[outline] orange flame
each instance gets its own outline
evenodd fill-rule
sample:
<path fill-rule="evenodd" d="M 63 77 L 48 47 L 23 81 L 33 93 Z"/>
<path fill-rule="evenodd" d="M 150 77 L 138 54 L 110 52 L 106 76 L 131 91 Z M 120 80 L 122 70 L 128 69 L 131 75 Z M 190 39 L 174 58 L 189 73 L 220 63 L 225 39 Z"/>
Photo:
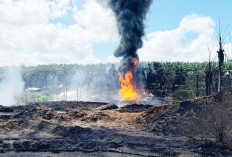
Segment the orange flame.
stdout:
<path fill-rule="evenodd" d="M 144 93 L 142 94 L 146 95 L 150 95 L 151 97 L 155 97 L 152 93 L 148 93 L 148 91 L 144 91 Z"/>
<path fill-rule="evenodd" d="M 137 60 L 139 59 L 133 58 L 131 60 L 133 63 L 133 67 L 130 71 L 126 72 L 125 77 L 124 79 L 123 75 L 120 75 L 120 80 L 122 89 L 120 90 L 120 94 L 122 98 L 123 101 L 135 98 L 139 95 L 136 93 L 133 81 L 133 77 L 134 77 L 132 72 L 134 68 L 138 65 L 139 61 Z M 128 63 L 127 66 L 129 66 Z"/>
<path fill-rule="evenodd" d="M 134 67 L 136 67 L 137 66 L 139 62 L 138 59 L 134 58 L 132 58 L 132 62 L 134 63 Z"/>
<path fill-rule="evenodd" d="M 131 71 L 130 71 L 125 74 L 125 78 L 124 79 L 122 75 L 120 75 L 120 80 L 122 89 L 120 90 L 120 94 L 122 97 L 122 99 L 123 101 L 131 99 L 136 98 L 138 95 L 134 89 L 133 84 L 133 75 Z"/>

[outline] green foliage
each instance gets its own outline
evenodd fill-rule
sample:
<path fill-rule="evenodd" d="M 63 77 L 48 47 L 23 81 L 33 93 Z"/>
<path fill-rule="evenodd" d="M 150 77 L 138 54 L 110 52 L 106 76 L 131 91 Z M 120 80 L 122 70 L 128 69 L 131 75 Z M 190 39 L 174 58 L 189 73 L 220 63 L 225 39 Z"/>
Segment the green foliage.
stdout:
<path fill-rule="evenodd" d="M 206 86 L 205 81 L 206 71 L 208 67 L 208 62 L 145 62 L 141 62 L 141 64 L 146 66 L 155 70 L 155 73 L 151 73 L 151 70 L 147 75 L 148 77 L 146 81 L 148 89 L 161 90 L 164 92 L 181 93 L 186 92 L 193 96 L 204 96 L 205 94 Z M 86 78 L 89 80 L 82 80 L 89 82 L 88 86 L 92 88 L 94 84 L 94 80 L 101 80 L 104 82 L 105 77 L 104 76 L 106 72 L 112 67 L 112 64 L 101 64 L 90 64 L 86 65 L 72 64 L 57 64 L 43 65 L 22 67 L 22 76 L 25 83 L 25 89 L 30 87 L 34 87 L 41 88 L 43 92 L 48 90 L 46 89 L 57 90 L 54 87 L 58 88 L 61 83 L 68 87 L 73 78 L 76 78 L 77 86 L 82 86 L 78 81 L 78 76 L 82 76 L 84 74 L 88 74 L 89 78 Z M 223 66 L 222 89 L 225 90 L 232 90 L 232 61 L 227 61 Z M 212 93 L 217 91 L 218 73 L 218 62 L 212 62 L 211 67 L 213 74 L 213 78 L 211 88 Z M 41 93 L 35 94 L 34 92 L 31 96 L 32 101 L 37 100 L 42 101 L 46 99 L 44 96 L 47 93 Z M 0 79 L 4 68 L 0 67 Z M 52 84 L 54 84 L 53 88 L 48 87 Z"/>
<path fill-rule="evenodd" d="M 36 102 L 40 102 L 47 101 L 52 99 L 53 95 L 51 92 L 45 91 L 38 92 L 30 91 L 25 91 L 22 96 L 21 99 L 22 102 L 29 102 L 33 103 Z"/>
<path fill-rule="evenodd" d="M 204 95 L 205 85 L 205 73 L 208 63 L 206 62 L 153 62 L 149 63 L 143 62 L 143 64 L 152 64 L 156 73 L 157 71 L 155 78 L 152 78 L 151 83 L 150 81 L 151 87 L 149 88 L 159 88 L 174 91 L 178 89 L 187 90 L 192 90 L 195 96 Z M 91 79 L 96 79 L 103 76 L 107 68 L 111 66 L 111 64 L 104 64 L 90 64 L 86 65 L 72 64 L 59 64 L 41 65 L 35 66 L 23 67 L 23 78 L 26 84 L 26 88 L 29 87 L 33 87 L 46 88 L 46 86 L 56 78 L 57 84 L 64 84 L 68 85 L 71 79 L 76 73 L 76 72 L 81 70 L 85 72 L 89 75 Z M 228 90 L 232 88 L 231 84 L 232 76 L 232 61 L 229 61 L 224 64 L 223 69 L 225 75 L 223 75 L 223 89 Z M 218 64 L 217 62 L 212 62 L 211 66 L 213 74 L 213 79 L 212 90 L 216 91 L 217 86 Z"/>

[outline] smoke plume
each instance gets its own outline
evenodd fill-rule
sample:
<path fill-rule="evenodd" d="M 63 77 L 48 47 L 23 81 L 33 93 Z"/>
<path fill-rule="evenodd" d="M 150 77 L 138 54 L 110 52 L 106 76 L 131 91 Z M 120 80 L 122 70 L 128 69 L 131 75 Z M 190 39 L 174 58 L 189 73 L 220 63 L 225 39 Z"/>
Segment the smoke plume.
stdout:
<path fill-rule="evenodd" d="M 0 105 L 9 106 L 14 105 L 17 103 L 17 99 L 21 96 L 24 88 L 24 82 L 21 75 L 21 68 L 19 67 L 7 67 L 6 69 L 5 67 L 3 74 L 1 75 L 0 86 Z"/>
<path fill-rule="evenodd" d="M 121 39 L 120 44 L 116 50 L 115 49 L 114 56 L 117 57 L 123 57 L 122 61 L 121 70 L 123 72 L 127 71 L 134 67 L 134 62 L 130 59 L 134 58 L 138 59 L 137 49 L 141 48 L 143 44 L 142 39 L 145 33 L 144 30 L 144 20 L 148 11 L 149 8 L 152 2 L 152 0 L 110 0 L 109 4 L 115 14 L 117 21 L 119 34 L 121 35 Z"/>

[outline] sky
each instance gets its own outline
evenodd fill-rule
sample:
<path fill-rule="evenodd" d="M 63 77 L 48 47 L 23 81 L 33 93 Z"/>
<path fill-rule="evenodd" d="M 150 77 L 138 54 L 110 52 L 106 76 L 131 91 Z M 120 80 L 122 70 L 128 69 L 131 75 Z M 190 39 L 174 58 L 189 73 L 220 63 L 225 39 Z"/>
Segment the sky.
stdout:
<path fill-rule="evenodd" d="M 118 33 L 116 20 L 112 11 L 107 4 L 107 0 L 0 0 L 0 66 L 23 65 L 32 65 L 58 63 L 75 63 L 82 64 L 106 62 L 115 62 L 120 60 L 120 58 L 114 58 L 113 53 L 120 41 L 120 37 Z M 223 43 L 227 57 L 232 58 L 232 53 L 231 34 L 232 28 L 232 15 L 230 10 L 232 5 L 232 0 L 154 0 L 145 20 L 145 30 L 146 34 L 143 38 L 144 43 L 142 48 L 138 50 L 139 57 L 141 61 L 204 61 L 208 60 L 209 51 L 211 52 L 212 60 L 216 61 L 218 45 L 219 19 L 221 27 L 222 37 L 225 39 Z"/>

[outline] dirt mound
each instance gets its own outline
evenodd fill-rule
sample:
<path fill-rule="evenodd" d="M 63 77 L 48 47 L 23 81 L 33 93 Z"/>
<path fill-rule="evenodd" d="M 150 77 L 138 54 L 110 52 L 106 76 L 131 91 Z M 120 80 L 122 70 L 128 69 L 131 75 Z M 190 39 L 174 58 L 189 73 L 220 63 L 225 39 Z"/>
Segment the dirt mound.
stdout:
<path fill-rule="evenodd" d="M 104 105 L 97 108 L 97 110 L 112 110 L 120 108 L 116 105 L 114 104 L 106 104 L 108 105 Z"/>
<path fill-rule="evenodd" d="M 219 127 L 221 121 L 225 122 L 225 125 L 227 125 L 226 123 L 232 124 L 232 122 L 229 118 L 225 119 L 227 117 L 232 117 L 232 92 L 227 92 L 225 93 L 221 93 L 206 97 L 198 98 L 191 101 L 184 101 L 178 105 L 174 105 L 171 107 L 167 107 L 161 112 L 157 112 L 160 114 L 157 116 L 152 116 L 152 114 L 145 114 L 145 119 L 150 120 L 153 124 L 153 128 L 152 130 L 154 133 L 166 135 L 185 136 L 194 136 L 198 135 L 203 137 L 207 136 L 211 137 L 215 136 L 213 132 L 214 129 L 211 123 L 216 123 L 214 127 Z"/>
<path fill-rule="evenodd" d="M 54 109 L 52 110 L 61 111 L 69 111 L 71 109 L 78 108 L 84 110 L 94 110 L 99 107 L 105 105 L 107 105 L 107 103 L 95 102 L 89 102 L 73 101 L 53 101 L 49 102 L 42 102 L 34 103 L 31 105 L 36 106 L 44 106 L 46 107 Z"/>
<path fill-rule="evenodd" d="M 154 105 L 137 104 L 130 104 L 125 106 L 124 106 L 120 108 L 119 112 L 124 113 L 125 112 L 132 113 L 136 113 L 140 112 L 145 111 Z"/>
<path fill-rule="evenodd" d="M 19 118 L 27 120 L 25 119 L 36 119 L 41 118 L 49 120 L 52 119 L 56 119 L 60 116 L 59 115 L 56 111 L 52 111 L 52 109 L 47 107 L 38 106 L 33 109 L 23 111 L 18 114 L 15 115 L 10 118 L 15 119 L 19 119 Z"/>
<path fill-rule="evenodd" d="M 93 131 L 89 128 L 84 128 L 77 126 L 72 126 L 68 127 L 62 126 L 59 126 L 55 127 L 52 131 L 53 133 L 64 137 L 77 138 L 77 136 L 82 137 L 90 135 L 92 132 Z"/>
<path fill-rule="evenodd" d="M 150 130 L 151 130 L 154 124 L 165 112 L 170 111 L 172 111 L 170 110 L 176 106 L 168 105 L 156 105 L 158 106 L 153 106 L 151 107 L 147 110 L 141 113 L 141 115 L 136 119 L 136 123 L 140 124 L 143 128 L 143 129 Z"/>
<path fill-rule="evenodd" d="M 3 107 L 5 106 L 0 105 L 0 112 L 13 112 L 13 109 L 8 107 Z"/>
<path fill-rule="evenodd" d="M 2 129 L 0 129 L 0 132 L 4 134 L 5 133 L 9 133 L 13 131 L 17 131 L 27 128 L 29 126 L 29 122 L 22 119 L 13 120 L 15 119 L 7 121 L 1 123 L 0 126 Z"/>

